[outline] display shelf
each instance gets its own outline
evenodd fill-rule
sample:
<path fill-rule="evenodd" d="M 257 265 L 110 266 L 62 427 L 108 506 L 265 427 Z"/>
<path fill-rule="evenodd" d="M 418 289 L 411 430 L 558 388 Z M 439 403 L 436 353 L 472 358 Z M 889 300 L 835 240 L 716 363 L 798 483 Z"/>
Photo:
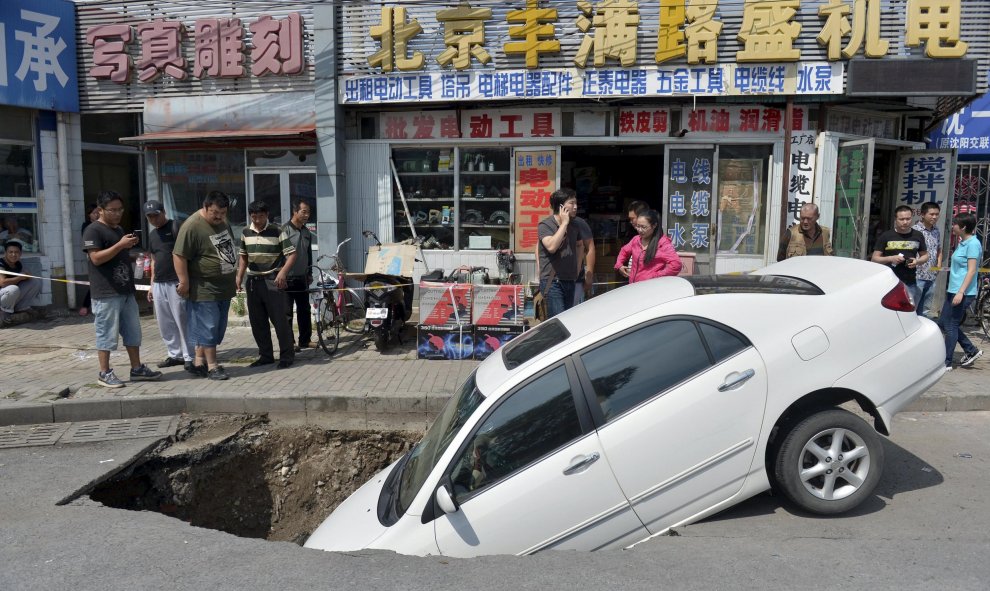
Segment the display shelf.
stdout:
<path fill-rule="evenodd" d="M 480 198 L 476 197 L 461 197 L 460 200 L 467 202 L 510 202 L 512 198 L 504 197 Z"/>
<path fill-rule="evenodd" d="M 496 229 L 509 230 L 509 224 L 493 224 L 489 223 L 483 224 L 479 224 L 463 223 L 463 222 L 459 225 L 463 228 L 479 228 Z"/>
<path fill-rule="evenodd" d="M 510 172 L 506 171 L 466 171 L 462 169 L 460 173 L 462 177 L 467 176 L 503 176 L 508 177 Z"/>
<path fill-rule="evenodd" d="M 455 198 L 451 197 L 425 198 L 421 198 L 406 196 L 406 201 L 409 202 L 413 201 L 420 202 L 453 202 Z M 401 198 L 396 197 L 394 201 L 401 203 Z"/>
<path fill-rule="evenodd" d="M 449 171 L 443 171 L 435 172 L 437 171 L 427 172 L 400 172 L 397 174 L 401 177 L 410 176 L 453 176 L 455 171 L 451 170 Z"/>

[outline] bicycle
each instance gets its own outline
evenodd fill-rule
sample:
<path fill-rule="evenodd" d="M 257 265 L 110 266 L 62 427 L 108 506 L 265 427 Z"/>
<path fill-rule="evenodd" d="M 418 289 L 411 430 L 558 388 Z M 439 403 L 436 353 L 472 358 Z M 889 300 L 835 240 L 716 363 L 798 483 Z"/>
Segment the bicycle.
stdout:
<path fill-rule="evenodd" d="M 322 255 L 317 259 L 317 263 L 325 259 L 330 260 L 330 266 L 326 269 L 314 264 L 310 269 L 315 281 L 315 286 L 309 288 L 311 304 L 314 308 L 316 313 L 315 329 L 320 346 L 328 356 L 332 356 L 338 349 L 341 329 L 348 332 L 358 334 L 363 332 L 365 320 L 365 309 L 361 296 L 354 290 L 346 286 L 347 273 L 339 255 L 341 247 L 351 240 L 347 238 L 337 245 L 334 255 Z"/>

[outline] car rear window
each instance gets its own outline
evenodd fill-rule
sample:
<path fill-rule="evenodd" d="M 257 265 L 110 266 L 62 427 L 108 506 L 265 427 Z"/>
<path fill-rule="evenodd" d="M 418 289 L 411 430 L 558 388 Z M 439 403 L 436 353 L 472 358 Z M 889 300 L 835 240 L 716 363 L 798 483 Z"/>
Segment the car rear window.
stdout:
<path fill-rule="evenodd" d="M 502 349 L 502 359 L 507 369 L 512 370 L 529 360 L 563 342 L 571 335 L 559 320 L 552 319 L 542 323 L 535 328 L 514 339 Z"/>
<path fill-rule="evenodd" d="M 806 280 L 793 277 L 777 275 L 714 275 L 710 276 L 688 276 L 682 277 L 692 284 L 697 295 L 728 293 L 763 293 L 797 295 L 823 295 L 824 293 L 818 286 Z"/>

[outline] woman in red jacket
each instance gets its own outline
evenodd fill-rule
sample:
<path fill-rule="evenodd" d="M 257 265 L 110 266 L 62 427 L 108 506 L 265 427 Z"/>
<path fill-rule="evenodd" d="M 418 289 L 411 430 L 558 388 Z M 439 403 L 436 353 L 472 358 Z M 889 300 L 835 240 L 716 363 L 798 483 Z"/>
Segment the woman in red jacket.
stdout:
<path fill-rule="evenodd" d="M 619 262 L 615 266 L 631 283 L 664 276 L 677 276 L 682 266 L 678 255 L 669 239 L 659 228 L 660 218 L 658 211 L 650 209 L 644 212 L 637 218 L 634 226 L 638 235 L 621 249 L 616 261 L 628 261 L 628 266 L 624 266 Z"/>

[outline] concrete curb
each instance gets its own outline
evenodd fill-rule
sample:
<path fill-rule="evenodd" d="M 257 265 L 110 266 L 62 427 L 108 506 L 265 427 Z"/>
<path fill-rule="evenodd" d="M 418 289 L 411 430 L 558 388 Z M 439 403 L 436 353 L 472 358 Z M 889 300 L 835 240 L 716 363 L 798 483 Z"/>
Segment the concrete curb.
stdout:
<path fill-rule="evenodd" d="M 39 403 L 16 403 L 0 406 L 0 426 L 123 419 L 180 414 L 257 414 L 266 413 L 308 424 L 315 424 L 342 429 L 379 429 L 424 430 L 439 412 L 449 396 L 429 393 L 408 393 L 402 397 L 375 395 L 358 396 L 311 394 L 283 397 L 275 397 L 264 394 L 225 393 L 196 396 L 172 396 L 150 395 L 135 397 L 117 397 L 105 399 L 63 399 Z M 939 395 L 922 396 L 906 408 L 904 412 L 946 412 L 990 410 L 990 394 L 961 396 Z"/>

